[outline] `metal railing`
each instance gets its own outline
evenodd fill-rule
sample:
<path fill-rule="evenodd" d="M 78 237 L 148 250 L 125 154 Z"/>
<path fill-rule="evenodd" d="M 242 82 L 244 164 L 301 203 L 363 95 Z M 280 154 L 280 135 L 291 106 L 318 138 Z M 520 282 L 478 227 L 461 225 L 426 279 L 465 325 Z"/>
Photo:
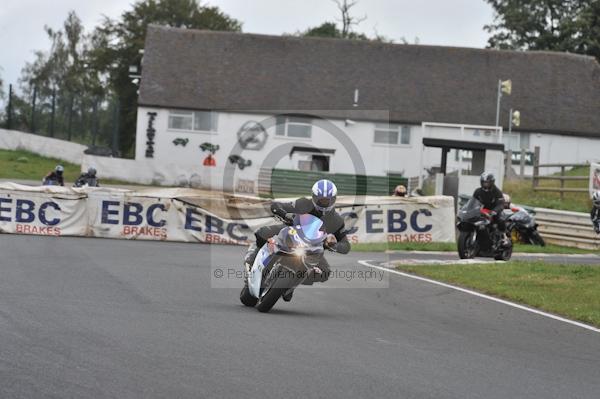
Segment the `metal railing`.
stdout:
<path fill-rule="evenodd" d="M 536 220 L 538 224 L 538 231 L 547 243 L 564 246 L 595 250 L 600 249 L 600 238 L 594 231 L 589 214 L 576 212 L 563 211 L 541 208 L 535 208 L 536 216 Z"/>

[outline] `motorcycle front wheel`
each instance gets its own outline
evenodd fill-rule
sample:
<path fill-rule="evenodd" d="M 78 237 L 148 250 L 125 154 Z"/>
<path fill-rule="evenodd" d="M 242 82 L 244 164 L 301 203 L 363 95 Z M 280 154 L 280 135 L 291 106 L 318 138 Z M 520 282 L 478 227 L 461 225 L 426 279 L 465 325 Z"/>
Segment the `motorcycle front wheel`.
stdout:
<path fill-rule="evenodd" d="M 544 240 L 540 235 L 538 231 L 533 231 L 531 235 L 530 240 L 533 245 L 538 245 L 543 247 L 545 246 L 545 242 Z"/>
<path fill-rule="evenodd" d="M 271 287 L 258 301 L 256 308 L 257 310 L 264 313 L 269 312 L 282 295 L 285 293 L 286 289 L 284 288 L 279 288 Z"/>
<path fill-rule="evenodd" d="M 475 232 L 473 231 L 460 231 L 458 241 L 458 252 L 460 259 L 470 259 L 474 258 L 477 254 L 479 249 L 477 242 L 474 238 Z"/>

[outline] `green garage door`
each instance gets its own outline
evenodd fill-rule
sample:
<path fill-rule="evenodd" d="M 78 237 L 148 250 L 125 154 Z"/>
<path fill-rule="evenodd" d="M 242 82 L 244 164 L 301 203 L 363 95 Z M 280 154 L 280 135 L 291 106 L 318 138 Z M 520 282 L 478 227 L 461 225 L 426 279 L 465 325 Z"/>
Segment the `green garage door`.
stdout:
<path fill-rule="evenodd" d="M 311 191 L 312 186 L 317 180 L 324 179 L 332 180 L 336 185 L 338 189 L 338 195 L 390 195 L 396 186 L 400 184 L 407 185 L 407 179 L 403 177 L 395 175 L 389 176 L 371 176 L 317 172 L 309 172 L 280 169 L 273 169 L 271 175 L 271 192 L 273 197 L 294 196 L 307 196 Z"/>

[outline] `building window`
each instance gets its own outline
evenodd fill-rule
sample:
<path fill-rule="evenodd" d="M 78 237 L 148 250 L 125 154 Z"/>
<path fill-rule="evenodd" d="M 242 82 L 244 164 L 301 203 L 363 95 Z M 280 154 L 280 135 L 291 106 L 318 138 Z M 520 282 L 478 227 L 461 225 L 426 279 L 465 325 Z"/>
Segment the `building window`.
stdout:
<path fill-rule="evenodd" d="M 530 144 L 530 133 L 520 133 L 520 148 L 522 149 L 529 150 Z"/>
<path fill-rule="evenodd" d="M 503 136 L 503 142 L 505 145 L 505 149 L 506 151 L 510 150 L 514 152 L 519 152 L 523 149 L 528 150 L 530 145 L 530 133 L 510 133 L 512 134 L 505 133 Z"/>
<path fill-rule="evenodd" d="M 278 116 L 276 119 L 276 130 L 275 134 L 278 136 L 296 138 L 305 138 L 310 139 L 312 132 L 312 124 L 310 118 L 300 117 L 294 117 Z"/>
<path fill-rule="evenodd" d="M 170 110 L 169 115 L 168 128 L 172 130 L 181 130 L 205 132 L 217 132 L 217 125 L 218 115 L 216 112 L 208 111 L 190 111 Z"/>
<path fill-rule="evenodd" d="M 411 126 L 403 126 L 395 124 L 375 124 L 374 139 L 374 143 L 380 144 L 403 145 L 410 145 L 411 135 Z"/>

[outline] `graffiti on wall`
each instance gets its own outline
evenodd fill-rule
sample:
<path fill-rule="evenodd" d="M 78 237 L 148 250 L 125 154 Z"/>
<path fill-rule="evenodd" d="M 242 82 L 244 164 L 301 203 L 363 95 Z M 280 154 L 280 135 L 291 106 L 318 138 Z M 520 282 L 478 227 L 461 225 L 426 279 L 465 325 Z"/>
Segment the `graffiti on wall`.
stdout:
<path fill-rule="evenodd" d="M 266 143 L 268 136 L 266 130 L 262 124 L 258 122 L 250 120 L 244 123 L 240 128 L 237 133 L 238 142 L 243 149 L 252 150 L 258 151 L 262 149 Z"/>
<path fill-rule="evenodd" d="M 146 129 L 147 137 L 145 157 L 148 158 L 153 158 L 154 154 L 154 143 L 155 145 L 154 139 L 156 134 L 156 130 L 154 128 L 154 123 L 157 113 L 155 112 L 148 112 L 147 115 L 149 116 L 147 130 Z"/>
<path fill-rule="evenodd" d="M 187 138 L 177 138 L 173 140 L 173 144 L 176 146 L 182 145 L 181 146 L 185 147 L 189 141 L 189 139 Z"/>
<path fill-rule="evenodd" d="M 251 160 L 247 160 L 242 157 L 238 155 L 230 155 L 228 159 L 231 164 L 235 164 L 242 170 L 246 167 L 253 165 Z"/>
<path fill-rule="evenodd" d="M 214 167 L 216 166 L 216 160 L 214 156 L 215 153 L 219 150 L 220 146 L 208 142 L 204 142 L 199 146 L 203 153 L 204 152 L 208 152 L 208 155 L 204 158 L 203 162 L 203 166 Z"/>

